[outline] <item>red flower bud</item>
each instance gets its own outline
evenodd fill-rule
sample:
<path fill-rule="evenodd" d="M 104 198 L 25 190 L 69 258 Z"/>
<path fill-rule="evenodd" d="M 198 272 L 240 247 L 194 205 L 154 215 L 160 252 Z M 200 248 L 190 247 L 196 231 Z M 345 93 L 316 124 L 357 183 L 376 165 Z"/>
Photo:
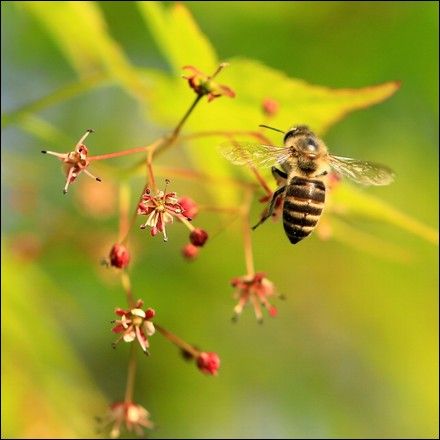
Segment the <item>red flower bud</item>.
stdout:
<path fill-rule="evenodd" d="M 278 112 L 279 108 L 279 104 L 276 100 L 269 98 L 267 98 L 263 100 L 262 107 L 264 113 L 268 116 L 273 116 Z"/>
<path fill-rule="evenodd" d="M 198 228 L 196 228 L 191 232 L 189 237 L 191 242 L 194 246 L 201 247 L 204 245 L 208 238 L 208 236 L 207 232 L 202 229 Z"/>
<path fill-rule="evenodd" d="M 110 252 L 110 262 L 111 266 L 121 269 L 127 267 L 130 261 L 130 254 L 128 250 L 124 245 L 116 243 L 112 248 Z"/>
<path fill-rule="evenodd" d="M 201 352 L 197 358 L 197 366 L 202 373 L 213 375 L 217 375 L 220 364 L 220 359 L 218 355 L 214 352 Z"/>
<path fill-rule="evenodd" d="M 182 212 L 185 216 L 186 217 L 190 219 L 194 219 L 197 215 L 199 211 L 199 209 L 195 201 L 188 197 L 181 197 L 178 201 L 178 202 L 182 209 Z"/>
<path fill-rule="evenodd" d="M 185 258 L 189 260 L 193 260 L 197 257 L 199 252 L 199 248 L 190 243 L 186 245 L 185 245 L 182 250 L 182 254 L 184 257 Z"/>

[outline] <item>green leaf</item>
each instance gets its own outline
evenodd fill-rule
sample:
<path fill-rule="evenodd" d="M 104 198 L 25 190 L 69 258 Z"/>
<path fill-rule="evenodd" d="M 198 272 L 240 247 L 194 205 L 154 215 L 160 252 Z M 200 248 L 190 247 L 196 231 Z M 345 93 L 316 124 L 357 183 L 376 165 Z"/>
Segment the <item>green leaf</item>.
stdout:
<path fill-rule="evenodd" d="M 168 7 L 160 2 L 149 1 L 149 2 L 142 1 L 137 3 L 142 16 L 145 20 L 151 32 L 163 54 L 172 68 L 175 75 L 180 75 L 182 67 L 186 65 L 193 65 L 209 73 L 213 72 L 216 68 L 218 63 L 214 48 L 206 37 L 201 31 L 186 7 L 178 3 Z"/>
<path fill-rule="evenodd" d="M 60 288 L 54 285 L 36 266 L 16 261 L 9 257 L 2 260 L 2 324 L 7 331 L 2 332 L 2 405 L 4 412 L 2 419 L 2 435 L 6 438 L 27 438 L 36 436 L 42 438 L 79 438 L 95 434 L 94 417 L 106 409 L 106 403 L 104 397 L 94 384 L 64 335 L 62 327 L 52 314 L 52 305 L 55 298 L 59 299 L 58 292 Z"/>
<path fill-rule="evenodd" d="M 337 186 L 332 192 L 332 203 L 337 206 L 337 210 L 341 212 L 344 216 L 359 216 L 390 224 L 420 237 L 434 244 L 438 244 L 438 231 L 428 226 L 406 214 L 391 206 L 387 203 L 368 193 L 351 185 L 345 184 Z"/>

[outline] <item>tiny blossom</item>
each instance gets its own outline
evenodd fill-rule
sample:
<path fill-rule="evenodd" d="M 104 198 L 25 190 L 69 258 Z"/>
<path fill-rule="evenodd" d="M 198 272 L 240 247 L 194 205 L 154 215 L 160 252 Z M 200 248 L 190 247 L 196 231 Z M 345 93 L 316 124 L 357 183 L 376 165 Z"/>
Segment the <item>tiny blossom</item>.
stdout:
<path fill-rule="evenodd" d="M 209 102 L 216 98 L 223 96 L 235 97 L 235 92 L 227 86 L 219 84 L 212 80 L 213 76 L 207 75 L 196 68 L 192 66 L 184 66 L 182 70 L 186 70 L 189 74 L 183 76 L 183 78 L 188 80 L 188 83 L 193 90 L 200 96 L 208 95 L 208 102 Z M 221 68 L 225 66 L 225 63 L 219 66 Z"/>
<path fill-rule="evenodd" d="M 138 299 L 134 309 L 127 310 L 116 308 L 115 313 L 122 318 L 115 321 L 115 325 L 112 330 L 113 332 L 122 334 L 113 345 L 115 347 L 118 342 L 122 339 L 126 342 L 133 342 L 136 338 L 144 352 L 148 354 L 148 349 L 149 345 L 148 336 L 155 334 L 155 328 L 150 319 L 155 316 L 155 311 L 150 308 L 142 311 L 143 301 Z"/>
<path fill-rule="evenodd" d="M 271 305 L 267 298 L 268 297 L 275 295 L 275 289 L 273 283 L 266 278 L 264 273 L 255 273 L 257 274 L 238 277 L 231 280 L 231 285 L 236 288 L 235 295 L 238 300 L 238 302 L 234 308 L 235 320 L 241 314 L 245 305 L 250 301 L 252 302 L 257 320 L 262 323 L 263 318 L 261 308 L 261 304 L 267 309 L 270 316 L 276 316 L 277 310 L 275 306 Z"/>
<path fill-rule="evenodd" d="M 169 223 L 173 223 L 173 217 L 182 217 L 186 218 L 182 207 L 179 203 L 175 192 L 166 192 L 166 187 L 164 191 L 158 191 L 156 195 L 152 195 L 149 189 L 146 190 L 138 206 L 137 213 L 139 215 L 144 215 L 148 216 L 147 221 L 141 225 L 141 229 L 145 229 L 148 225 L 151 229 L 151 235 L 154 236 L 159 232 L 163 233 L 164 237 L 164 242 L 168 240 L 165 224 Z"/>
<path fill-rule="evenodd" d="M 198 256 L 199 252 L 199 247 L 196 246 L 190 243 L 186 245 L 185 245 L 182 250 L 182 255 L 188 260 L 193 260 Z"/>
<path fill-rule="evenodd" d="M 191 230 L 190 236 L 189 236 L 191 244 L 198 247 L 202 247 L 206 242 L 208 238 L 208 233 L 204 230 L 200 228 L 195 228 L 192 232 Z"/>
<path fill-rule="evenodd" d="M 117 268 L 123 268 L 127 267 L 130 261 L 130 254 L 126 246 L 117 243 L 112 246 L 109 257 L 110 261 L 110 265 Z"/>
<path fill-rule="evenodd" d="M 268 116 L 273 116 L 278 112 L 279 108 L 279 104 L 276 100 L 269 98 L 267 98 L 263 100 L 262 107 L 264 113 Z"/>
<path fill-rule="evenodd" d="M 214 375 L 218 375 L 218 370 L 220 366 L 220 359 L 218 355 L 214 352 L 201 352 L 198 356 L 196 361 L 198 366 L 199 370 L 206 374 Z"/>
<path fill-rule="evenodd" d="M 195 201 L 188 197 L 185 196 L 178 199 L 178 203 L 179 203 L 182 209 L 185 216 L 189 219 L 194 219 L 197 215 L 199 211 L 198 205 Z"/>
<path fill-rule="evenodd" d="M 66 194 L 67 193 L 69 185 L 74 182 L 80 173 L 83 172 L 90 177 L 100 182 L 102 182 L 100 178 L 93 175 L 86 169 L 90 162 L 87 158 L 88 154 L 88 149 L 83 143 L 86 138 L 93 130 L 89 129 L 77 143 L 74 150 L 68 153 L 57 153 L 52 151 L 42 150 L 42 153 L 52 155 L 58 157 L 62 162 L 64 171 L 66 175 L 66 183 L 62 193 Z"/>
<path fill-rule="evenodd" d="M 129 402 L 116 402 L 111 405 L 108 413 L 102 421 L 104 425 L 112 425 L 110 433 L 110 438 L 116 438 L 120 436 L 121 432 L 121 428 L 124 424 L 127 432 L 135 432 L 138 436 L 143 435 L 143 428 L 151 429 L 154 428 L 154 424 L 150 419 L 150 414 L 143 406 Z"/>

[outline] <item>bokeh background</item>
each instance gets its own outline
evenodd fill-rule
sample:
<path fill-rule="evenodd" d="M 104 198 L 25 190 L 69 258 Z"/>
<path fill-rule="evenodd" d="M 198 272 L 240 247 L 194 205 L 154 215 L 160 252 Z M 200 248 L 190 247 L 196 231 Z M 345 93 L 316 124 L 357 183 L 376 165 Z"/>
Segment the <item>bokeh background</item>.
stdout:
<path fill-rule="evenodd" d="M 278 302 L 279 316 L 258 326 L 250 308 L 234 326 L 229 320 L 234 302 L 228 280 L 244 273 L 239 222 L 203 212 L 196 221 L 210 231 L 214 237 L 196 262 L 189 264 L 179 255 L 188 233 L 179 224 L 172 227 L 168 244 L 138 232 L 132 240 L 135 263 L 131 269 L 134 291 L 156 309 L 161 323 L 190 342 L 221 354 L 222 364 L 218 378 L 205 377 L 179 357 L 177 350 L 160 336 L 152 337 L 152 357 L 140 359 L 135 398 L 150 411 L 157 428 L 148 435 L 157 438 L 435 438 L 438 434 L 438 247 L 433 241 L 381 221 L 352 217 L 350 227 L 381 243 L 391 242 L 403 255 L 384 253 L 380 245 L 368 247 L 312 237 L 293 248 L 286 240 L 280 224 L 267 224 L 253 235 L 257 270 L 265 271 L 288 300 Z M 2 186 L 2 438 L 85 438 L 96 434 L 95 417 L 103 414 L 108 403 L 122 398 L 125 388 L 127 345 L 111 351 L 110 322 L 114 307 L 125 303 L 117 274 L 98 265 L 117 236 L 118 176 L 101 167 L 107 182 L 100 186 L 81 176 L 66 197 L 62 197 L 63 177 L 55 160 L 38 153 L 44 147 L 67 152 L 87 127 L 98 131 L 86 144 L 97 154 L 145 144 L 171 128 L 172 124 L 151 120 L 124 88 L 106 84 L 43 107 L 35 106 L 9 120 L 7 115 L 77 80 L 77 73 L 44 23 L 24 2 L 2 2 Z M 325 140 L 336 154 L 376 160 L 393 166 L 398 179 L 390 187 L 366 191 L 434 230 L 438 227 L 438 2 L 183 2 L 216 49 L 220 60 L 241 56 L 257 60 L 292 77 L 330 87 L 360 87 L 401 79 L 403 87 L 385 103 L 351 114 L 325 133 Z M 110 33 L 134 66 L 169 71 L 168 65 L 134 2 L 94 2 Z M 173 179 L 174 189 L 213 205 L 205 186 Z M 183 149 L 161 156 L 162 165 L 189 164 Z M 227 108 L 226 97 L 201 109 L 215 117 L 217 109 Z M 111 161 L 115 169 L 136 163 L 136 157 Z M 140 191 L 142 175 L 129 180 L 133 191 Z M 261 207 L 254 203 L 253 218 L 257 218 Z M 197 114 L 193 114 L 192 129 L 197 129 Z M 187 104 L 192 98 L 189 89 L 183 99 Z M 166 32 L 173 36 L 178 30 L 169 27 Z M 269 94 L 278 84 L 267 84 Z"/>

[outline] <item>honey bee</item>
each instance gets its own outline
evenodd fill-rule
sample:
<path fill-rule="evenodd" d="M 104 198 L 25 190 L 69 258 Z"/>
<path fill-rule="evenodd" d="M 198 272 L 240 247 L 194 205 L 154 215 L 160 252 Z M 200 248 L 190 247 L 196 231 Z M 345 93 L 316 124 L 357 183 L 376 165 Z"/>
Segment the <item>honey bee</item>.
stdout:
<path fill-rule="evenodd" d="M 259 226 L 273 214 L 277 199 L 281 197 L 284 201 L 283 208 L 283 224 L 285 232 L 291 243 L 295 244 L 311 234 L 318 222 L 325 204 L 326 192 L 325 176 L 332 171 L 349 178 L 354 182 L 364 185 L 389 185 L 394 179 L 394 173 L 387 167 L 376 163 L 331 155 L 323 141 L 318 137 L 305 125 L 301 125 L 291 128 L 287 132 L 266 126 L 261 127 L 269 128 L 284 134 L 284 147 L 247 142 L 230 142 L 221 145 L 221 152 L 228 160 L 237 165 L 245 165 L 259 167 L 272 167 L 272 174 L 280 185 L 271 198 L 268 208 L 262 218 L 252 229 Z"/>

